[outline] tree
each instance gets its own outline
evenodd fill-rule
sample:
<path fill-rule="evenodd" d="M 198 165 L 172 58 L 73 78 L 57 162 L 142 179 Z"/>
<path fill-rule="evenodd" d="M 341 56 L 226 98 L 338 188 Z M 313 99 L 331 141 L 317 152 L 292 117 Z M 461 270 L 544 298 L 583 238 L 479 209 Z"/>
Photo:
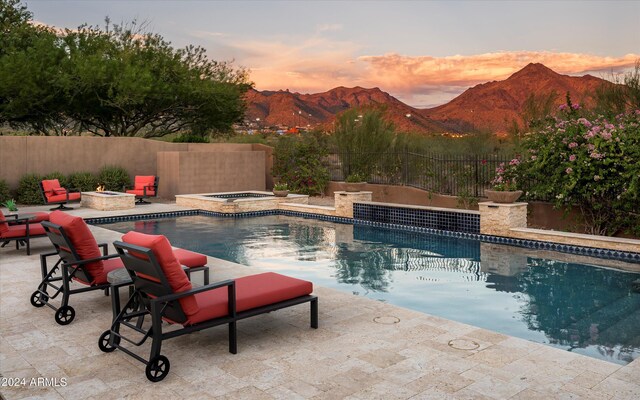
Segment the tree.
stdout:
<path fill-rule="evenodd" d="M 608 117 L 612 117 L 630 110 L 635 110 L 640 109 L 640 60 L 638 60 L 633 71 L 626 73 L 622 78 L 618 75 L 612 75 L 610 80 L 614 83 L 608 82 L 604 82 L 596 89 L 595 94 L 596 103 L 595 110 L 598 113 Z"/>
<path fill-rule="evenodd" d="M 65 56 L 64 51 L 58 45 L 58 39 L 54 31 L 45 27 L 37 26 L 30 23 L 32 16 L 30 12 L 16 0 L 0 0 L 0 82 L 0 123 L 8 122 L 16 128 L 27 128 L 46 135 L 53 131 L 61 133 L 67 119 L 64 113 L 65 104 L 64 93 L 59 85 L 61 77 L 58 66 Z"/>
<path fill-rule="evenodd" d="M 401 148 L 404 143 L 403 137 L 396 135 L 394 124 L 384 119 L 384 108 L 369 108 L 361 110 L 354 108 L 344 112 L 337 119 L 333 136 L 338 151 L 341 155 L 344 175 L 357 174 L 366 179 L 376 172 L 382 172 L 393 174 L 398 167 L 399 160 L 381 159 L 383 153 L 392 154 L 396 149 Z M 380 171 L 381 167 L 386 171 Z"/>
<path fill-rule="evenodd" d="M 15 125 L 23 125 L 43 134 L 57 130 L 60 135 L 64 130 L 55 128 L 70 122 L 76 123 L 78 131 L 88 131 L 99 136 L 131 136 L 154 137 L 176 132 L 189 132 L 201 135 L 229 130 L 232 124 L 242 119 L 245 108 L 243 97 L 245 91 L 250 87 L 245 69 L 234 69 L 230 62 L 219 62 L 208 59 L 203 48 L 192 46 L 176 50 L 158 34 L 145 32 L 143 24 L 116 25 L 111 26 L 107 18 L 105 29 L 84 25 L 75 30 L 56 31 L 30 25 L 31 14 L 15 0 L 3 3 L 2 27 L 8 34 L 9 50 L 0 54 L 0 118 Z"/>

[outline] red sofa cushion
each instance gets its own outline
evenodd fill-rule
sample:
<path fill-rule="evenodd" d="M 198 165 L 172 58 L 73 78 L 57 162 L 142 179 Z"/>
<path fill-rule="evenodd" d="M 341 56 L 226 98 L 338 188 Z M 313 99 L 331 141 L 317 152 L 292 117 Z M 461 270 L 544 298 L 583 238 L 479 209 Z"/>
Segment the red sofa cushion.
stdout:
<path fill-rule="evenodd" d="M 146 186 L 146 194 L 151 196 L 155 195 L 155 191 L 153 187 L 155 182 L 155 176 L 135 176 L 134 181 L 134 190 L 140 191 L 139 195 L 144 195 L 144 189 Z M 135 192 L 131 194 L 136 194 Z"/>
<path fill-rule="evenodd" d="M 179 293 L 192 289 L 192 285 L 177 259 L 174 255 L 173 250 L 167 238 L 162 235 L 150 235 L 133 231 L 131 231 L 121 237 L 124 242 L 146 248 L 151 249 L 154 255 L 158 261 L 174 293 Z M 188 296 L 179 300 L 181 306 L 187 317 L 194 314 L 199 310 L 198 305 L 194 296 Z"/>
<path fill-rule="evenodd" d="M 180 264 L 190 268 L 203 266 L 207 264 L 207 258 L 205 255 L 180 248 L 177 248 L 173 250 L 175 256 L 178 260 Z"/>
<path fill-rule="evenodd" d="M 95 239 L 84 220 L 80 217 L 74 216 L 58 210 L 53 212 L 49 215 L 51 223 L 59 225 L 64 229 L 68 236 L 70 241 L 81 260 L 101 257 L 102 255 Z M 94 279 L 90 284 L 95 284 L 96 277 L 102 275 L 104 271 L 104 262 L 102 260 L 86 264 L 82 268 Z"/>
<path fill-rule="evenodd" d="M 268 272 L 244 277 L 236 279 L 236 310 L 240 312 L 310 294 L 314 290 L 311 282 L 290 277 L 276 273 Z M 224 287 L 195 295 L 200 310 L 188 319 L 187 324 L 193 324 L 228 315 L 228 289 Z"/>
<path fill-rule="evenodd" d="M 45 221 L 49 221 L 49 213 L 47 212 L 35 212 L 31 214 L 34 214 L 36 216 L 29 220 L 30 223 L 40 222 Z"/>
<path fill-rule="evenodd" d="M 26 224 L 16 225 L 9 226 L 7 231 L 0 232 L 0 238 L 6 239 L 26 236 Z M 29 237 L 42 236 L 46 234 L 46 232 L 40 223 L 35 223 L 33 224 L 29 224 Z"/>
<path fill-rule="evenodd" d="M 130 189 L 125 191 L 127 192 L 125 193 L 132 194 L 138 196 L 144 196 L 144 191 L 142 190 Z M 149 196 L 153 195 L 153 194 L 149 192 L 154 192 L 152 191 L 147 190 L 147 195 Z"/>
<path fill-rule="evenodd" d="M 13 237 L 21 237 L 26 235 L 26 226 L 23 224 L 15 226 L 9 226 L 6 218 L 0 209 L 0 237 L 4 237 L 8 238 Z M 30 236 L 46 235 L 46 233 L 43 227 L 38 223 L 41 221 L 45 221 L 49 219 L 49 213 L 43 212 L 35 212 L 35 217 L 29 221 L 30 225 Z M 24 232 L 21 235 L 20 232 Z"/>
<path fill-rule="evenodd" d="M 121 259 L 119 257 L 110 259 L 103 260 L 103 269 L 102 273 L 94 277 L 93 284 L 99 285 L 108 283 L 107 278 L 108 273 L 116 269 L 123 268 L 124 265 Z M 90 284 L 76 277 L 74 277 L 74 280 L 81 282 L 85 284 Z"/>
<path fill-rule="evenodd" d="M 56 194 L 48 196 L 47 197 L 48 202 L 55 202 L 66 201 L 67 199 L 67 194 Z M 70 192 L 69 195 L 69 201 L 75 201 L 80 200 L 81 194 L 82 193 L 76 192 Z"/>

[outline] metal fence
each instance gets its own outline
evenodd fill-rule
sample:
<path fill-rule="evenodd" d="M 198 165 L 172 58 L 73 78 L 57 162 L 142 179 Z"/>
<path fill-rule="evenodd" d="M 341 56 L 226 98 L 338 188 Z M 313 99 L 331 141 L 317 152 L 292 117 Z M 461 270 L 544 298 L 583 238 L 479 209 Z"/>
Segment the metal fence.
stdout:
<path fill-rule="evenodd" d="M 429 154 L 420 154 L 408 151 L 400 152 L 371 153 L 359 152 L 329 154 L 323 161 L 329 169 L 332 181 L 342 181 L 352 173 L 364 173 L 368 183 L 411 186 L 435 193 L 460 196 L 484 197 L 484 190 L 491 187 L 490 181 L 494 178 L 496 167 L 503 162 L 507 163 L 512 157 L 505 155 L 484 155 L 460 156 Z"/>

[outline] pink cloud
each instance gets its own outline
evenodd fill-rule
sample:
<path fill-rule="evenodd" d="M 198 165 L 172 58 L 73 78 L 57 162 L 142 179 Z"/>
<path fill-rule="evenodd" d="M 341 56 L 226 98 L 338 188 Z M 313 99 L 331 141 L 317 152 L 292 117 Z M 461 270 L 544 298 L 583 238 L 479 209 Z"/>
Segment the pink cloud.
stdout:
<path fill-rule="evenodd" d="M 378 56 L 363 56 L 355 58 L 351 55 L 357 47 L 346 43 L 328 48 L 325 41 L 309 42 L 304 46 L 275 48 L 273 43 L 260 62 L 260 69 L 252 68 L 252 62 L 246 64 L 253 71 L 251 75 L 258 89 L 288 89 L 301 92 L 316 92 L 325 91 L 337 86 L 351 86 L 378 87 L 413 105 L 426 106 L 444 103 L 471 86 L 493 80 L 502 80 L 521 69 L 529 63 L 541 63 L 561 74 L 580 75 L 589 72 L 604 78 L 609 71 L 619 71 L 633 66 L 640 54 L 628 54 L 621 57 L 603 57 L 589 54 L 524 51 L 510 52 L 498 52 L 466 56 L 458 55 L 443 57 L 422 56 L 412 57 L 392 53 Z M 322 52 L 315 54 L 316 46 L 323 47 Z"/>

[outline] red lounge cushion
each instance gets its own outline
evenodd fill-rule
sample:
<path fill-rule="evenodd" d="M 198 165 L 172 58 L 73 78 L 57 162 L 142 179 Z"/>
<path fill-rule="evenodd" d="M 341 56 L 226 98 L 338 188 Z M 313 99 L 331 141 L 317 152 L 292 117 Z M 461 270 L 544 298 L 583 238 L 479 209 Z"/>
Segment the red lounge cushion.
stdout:
<path fill-rule="evenodd" d="M 33 213 L 35 216 L 33 219 L 29 220 L 30 226 L 30 236 L 45 234 L 44 228 L 37 222 L 45 221 L 49 221 L 49 213 L 43 212 L 37 212 Z M 0 209 L 0 236 L 4 237 L 5 232 L 9 231 L 9 226 L 7 222 L 6 218 Z M 13 233 L 11 237 L 19 237 L 20 235 Z M 26 234 L 26 228 L 22 225 L 25 230 Z M 9 219 L 10 222 L 12 219 Z M 34 228 L 36 229 L 34 232 Z"/>
<path fill-rule="evenodd" d="M 207 257 L 202 254 L 179 248 L 173 250 L 174 255 L 178 260 L 180 264 L 190 268 L 204 266 L 207 262 Z"/>
<path fill-rule="evenodd" d="M 0 211 L 0 235 L 1 235 L 9 229 L 9 226 L 7 222 L 6 218 L 1 210 Z"/>
<path fill-rule="evenodd" d="M 55 202 L 66 201 L 67 199 L 67 194 L 65 193 L 66 194 L 62 194 L 47 196 L 48 203 L 49 202 Z M 82 193 L 76 192 L 70 192 L 69 195 L 69 201 L 73 201 L 80 200 L 81 194 Z"/>
<path fill-rule="evenodd" d="M 103 260 L 103 272 L 99 275 L 94 277 L 94 284 L 99 285 L 108 283 L 107 278 L 108 273 L 116 269 L 123 268 L 124 266 L 122 261 L 119 257 L 110 259 Z M 80 279 L 79 279 L 75 279 L 86 284 L 88 284 Z"/>
<path fill-rule="evenodd" d="M 180 264 L 174 255 L 171 245 L 165 236 L 161 235 L 150 235 L 131 231 L 121 237 L 124 242 L 146 248 L 151 249 L 153 253 L 160 265 L 174 293 L 178 293 L 190 290 L 192 287 L 191 283 L 187 277 Z M 188 296 L 179 300 L 181 306 L 187 317 L 198 312 L 198 305 L 194 296 Z"/>
<path fill-rule="evenodd" d="M 240 312 L 310 294 L 314 290 L 311 282 L 302 280 L 271 272 L 248 276 L 236 279 L 236 310 Z M 193 324 L 228 315 L 228 289 L 224 287 L 195 295 L 200 309 L 197 313 L 189 317 L 187 324 Z"/>
<path fill-rule="evenodd" d="M 144 190 L 145 186 L 147 191 L 146 190 L 147 195 L 154 195 L 155 193 L 153 186 L 154 186 L 156 176 L 135 176 L 134 183 L 134 190 L 141 191 L 139 195 L 143 195 Z"/>
<path fill-rule="evenodd" d="M 18 225 L 9 226 L 7 231 L 0 232 L 0 238 L 6 239 L 26 236 L 26 224 Z M 44 228 L 39 222 L 34 224 L 29 224 L 29 237 L 42 236 L 46 234 Z"/>
<path fill-rule="evenodd" d="M 58 179 L 54 179 L 50 180 L 43 180 L 42 183 L 43 188 L 46 196 L 48 197 L 53 194 L 54 194 L 55 189 L 60 189 L 61 187 L 60 183 L 59 183 Z"/>
<path fill-rule="evenodd" d="M 34 214 L 35 216 L 31 219 L 28 221 L 31 223 L 46 221 L 49 221 L 49 213 L 47 212 L 35 212 L 31 214 Z"/>
<path fill-rule="evenodd" d="M 61 226 L 67 234 L 71 243 L 81 260 L 84 260 L 101 257 L 102 255 L 95 239 L 84 220 L 80 217 L 74 216 L 61 211 L 55 211 L 50 214 L 50 222 Z M 83 266 L 83 269 L 95 280 L 99 276 L 104 273 L 104 262 L 102 260 L 90 263 Z"/>

